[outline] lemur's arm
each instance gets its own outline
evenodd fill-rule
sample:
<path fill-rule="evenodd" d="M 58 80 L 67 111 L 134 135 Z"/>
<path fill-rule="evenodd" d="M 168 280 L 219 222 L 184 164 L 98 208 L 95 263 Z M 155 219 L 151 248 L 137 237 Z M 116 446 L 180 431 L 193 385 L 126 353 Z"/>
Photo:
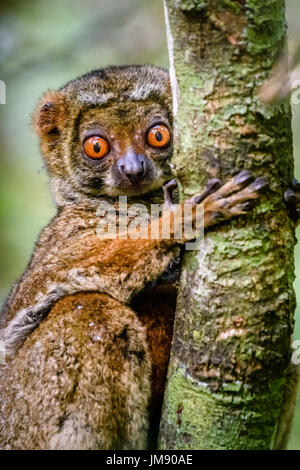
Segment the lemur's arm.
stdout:
<path fill-rule="evenodd" d="M 124 303 L 129 303 L 133 295 L 140 291 L 148 281 L 155 280 L 162 274 L 177 251 L 178 246 L 194 238 L 195 234 L 185 232 L 185 225 L 190 222 L 190 226 L 194 226 L 196 221 L 196 205 L 201 206 L 203 210 L 198 212 L 204 217 L 200 222 L 205 230 L 220 222 L 245 213 L 252 207 L 254 202 L 266 188 L 267 184 L 264 178 L 255 178 L 249 171 L 242 171 L 223 186 L 219 179 L 209 181 L 204 191 L 184 203 L 177 206 L 174 211 L 164 212 L 162 217 L 149 223 L 143 230 L 143 235 L 137 239 L 130 238 L 130 232 L 115 239 L 101 239 L 97 234 L 95 229 L 79 233 L 58 249 L 50 267 L 49 276 L 61 286 L 61 290 L 72 289 L 72 293 L 83 290 L 94 290 L 106 293 Z M 170 218 L 170 234 L 165 237 L 162 228 L 166 218 Z M 191 220 L 182 216 L 186 204 L 192 205 Z M 182 234 L 181 238 L 175 238 L 178 233 Z"/>

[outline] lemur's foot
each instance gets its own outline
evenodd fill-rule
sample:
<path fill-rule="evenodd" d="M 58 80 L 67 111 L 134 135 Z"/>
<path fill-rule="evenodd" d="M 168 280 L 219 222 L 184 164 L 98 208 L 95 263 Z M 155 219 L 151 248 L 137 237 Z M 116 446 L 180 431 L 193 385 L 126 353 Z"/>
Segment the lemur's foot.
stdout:
<path fill-rule="evenodd" d="M 291 218 L 298 224 L 300 220 L 300 184 L 297 179 L 294 178 L 292 182 L 292 186 L 284 192 L 284 198 L 288 206 Z"/>
<path fill-rule="evenodd" d="M 261 194 L 267 190 L 268 186 L 266 179 L 262 177 L 254 178 L 251 172 L 244 170 L 222 186 L 220 180 L 210 180 L 206 188 L 203 193 L 196 195 L 187 202 L 197 204 L 201 202 L 204 204 L 205 226 L 210 226 L 220 221 L 229 219 L 234 216 L 245 214 L 250 209 L 254 206 L 256 200 Z"/>

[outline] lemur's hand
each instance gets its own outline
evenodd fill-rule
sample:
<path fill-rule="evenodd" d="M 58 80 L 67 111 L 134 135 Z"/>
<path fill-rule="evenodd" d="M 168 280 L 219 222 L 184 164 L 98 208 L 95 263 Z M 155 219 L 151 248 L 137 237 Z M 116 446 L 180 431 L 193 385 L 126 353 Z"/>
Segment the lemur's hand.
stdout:
<path fill-rule="evenodd" d="M 297 179 L 294 178 L 292 182 L 292 186 L 284 192 L 284 198 L 287 204 L 290 214 L 291 217 L 296 223 L 298 225 L 300 221 L 300 184 Z"/>
<path fill-rule="evenodd" d="M 185 202 L 192 202 L 197 204 L 203 202 L 206 211 L 205 218 L 205 226 L 209 226 L 222 221 L 227 220 L 235 216 L 242 215 L 254 207 L 257 198 L 268 189 L 268 184 L 265 178 L 261 177 L 255 178 L 251 172 L 247 170 L 242 170 L 233 178 L 224 184 L 215 179 L 209 181 L 203 193 L 195 196 L 190 200 Z"/>
<path fill-rule="evenodd" d="M 203 203 L 205 212 L 205 226 L 211 225 L 220 221 L 229 219 L 234 216 L 245 214 L 249 210 L 255 205 L 255 200 L 268 188 L 268 184 L 265 178 L 261 177 L 255 178 L 251 172 L 247 170 L 242 170 L 233 178 L 223 185 L 220 180 L 216 178 L 209 180 L 203 192 L 194 196 L 190 199 L 185 201 L 185 204 L 196 204 Z M 172 193 L 177 185 L 176 180 L 172 180 L 164 186 L 165 208 L 172 208 Z"/>

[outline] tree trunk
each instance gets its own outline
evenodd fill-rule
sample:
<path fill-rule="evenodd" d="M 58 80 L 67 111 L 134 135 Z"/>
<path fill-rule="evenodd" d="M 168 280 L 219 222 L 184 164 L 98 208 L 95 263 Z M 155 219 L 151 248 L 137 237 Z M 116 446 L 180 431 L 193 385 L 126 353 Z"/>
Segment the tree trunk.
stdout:
<path fill-rule="evenodd" d="M 266 176 L 270 185 L 269 191 L 250 214 L 220 225 L 207 233 L 199 251 L 186 252 L 183 263 L 172 350 L 160 434 L 160 449 L 272 449 L 284 393 L 285 376 L 291 353 L 290 348 L 295 300 L 292 283 L 294 279 L 293 251 L 295 240 L 293 223 L 289 219 L 282 194 L 293 178 L 291 118 L 289 103 L 266 105 L 261 102 L 256 94 L 285 45 L 286 29 L 284 0 L 166 0 L 165 6 L 174 101 L 176 142 L 173 163 L 182 198 L 187 198 L 203 189 L 206 179 L 217 176 L 225 181 L 242 168 L 250 170 L 257 176 Z"/>

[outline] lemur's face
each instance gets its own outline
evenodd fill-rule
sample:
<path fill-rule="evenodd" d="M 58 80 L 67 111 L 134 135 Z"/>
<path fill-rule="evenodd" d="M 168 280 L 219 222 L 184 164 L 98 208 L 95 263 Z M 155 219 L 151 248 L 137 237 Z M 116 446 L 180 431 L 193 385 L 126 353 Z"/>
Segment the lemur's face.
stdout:
<path fill-rule="evenodd" d="M 52 186 L 58 203 L 77 201 L 87 197 L 95 199 L 100 196 L 136 195 L 148 193 L 161 187 L 172 176 L 169 162 L 172 152 L 172 123 L 170 86 L 167 72 L 159 68 L 146 66 L 129 66 L 109 69 L 87 75 L 69 83 L 59 91 L 49 92 L 44 96 L 35 116 L 36 129 L 41 138 L 41 145 L 52 182 Z"/>
<path fill-rule="evenodd" d="M 100 193 L 112 196 L 141 194 L 159 188 L 171 176 L 168 162 L 172 149 L 172 132 L 168 114 L 159 103 L 149 101 L 144 104 L 138 101 L 124 104 L 115 103 L 104 109 L 90 109 L 81 116 L 78 128 L 78 138 L 74 140 L 74 148 L 72 152 L 75 178 L 82 178 L 81 182 L 86 191 L 96 195 Z"/>

